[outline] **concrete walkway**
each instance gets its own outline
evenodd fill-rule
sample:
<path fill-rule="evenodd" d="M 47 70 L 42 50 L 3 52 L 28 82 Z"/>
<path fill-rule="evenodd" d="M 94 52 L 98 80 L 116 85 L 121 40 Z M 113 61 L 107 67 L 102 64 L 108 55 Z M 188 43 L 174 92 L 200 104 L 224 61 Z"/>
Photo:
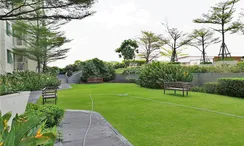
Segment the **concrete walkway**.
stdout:
<path fill-rule="evenodd" d="M 75 111 L 69 110 L 64 113 L 65 114 L 64 118 L 59 129 L 63 134 L 63 141 L 64 142 L 55 144 L 55 146 L 82 146 L 83 144 L 84 137 L 88 127 L 89 123 L 90 115 L 90 111 Z M 128 141 L 107 122 L 99 113 L 93 112 L 92 117 L 91 127 L 87 135 L 85 146 L 132 146 L 129 141 Z"/>

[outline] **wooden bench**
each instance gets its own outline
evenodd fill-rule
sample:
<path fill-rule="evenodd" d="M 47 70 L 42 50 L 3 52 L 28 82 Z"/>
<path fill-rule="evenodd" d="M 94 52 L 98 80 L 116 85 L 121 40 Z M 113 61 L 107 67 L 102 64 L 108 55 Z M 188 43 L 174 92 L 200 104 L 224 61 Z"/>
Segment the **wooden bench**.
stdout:
<path fill-rule="evenodd" d="M 188 90 L 189 92 L 192 86 L 192 84 L 187 82 L 165 82 L 163 87 L 164 89 L 164 94 L 166 94 L 166 90 L 174 90 L 174 94 L 176 94 L 177 89 L 178 91 L 182 91 L 184 97 L 185 95 L 185 91 L 187 96 L 188 96 Z"/>
<path fill-rule="evenodd" d="M 103 78 L 97 78 L 99 77 L 95 78 L 88 78 L 87 81 L 89 83 L 103 83 Z"/>
<path fill-rule="evenodd" d="M 42 90 L 42 95 L 43 101 L 43 105 L 46 103 L 47 99 L 55 99 L 55 104 L 57 104 L 57 97 L 58 99 L 57 92 L 57 87 L 47 87 L 43 89 Z"/>

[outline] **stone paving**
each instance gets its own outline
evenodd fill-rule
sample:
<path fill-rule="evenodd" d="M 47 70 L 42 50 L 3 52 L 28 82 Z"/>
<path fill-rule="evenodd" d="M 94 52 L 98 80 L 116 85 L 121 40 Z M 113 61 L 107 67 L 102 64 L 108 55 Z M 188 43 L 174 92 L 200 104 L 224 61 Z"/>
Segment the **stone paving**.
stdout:
<path fill-rule="evenodd" d="M 87 135 L 85 146 L 131 146 L 133 145 L 128 141 L 107 122 L 99 113 L 93 112 L 92 117 L 91 127 Z M 64 118 L 59 129 L 63 135 L 63 142 L 55 144 L 55 146 L 82 146 L 84 138 L 87 128 L 89 124 L 90 111 L 77 111 L 67 110 L 65 114 Z"/>

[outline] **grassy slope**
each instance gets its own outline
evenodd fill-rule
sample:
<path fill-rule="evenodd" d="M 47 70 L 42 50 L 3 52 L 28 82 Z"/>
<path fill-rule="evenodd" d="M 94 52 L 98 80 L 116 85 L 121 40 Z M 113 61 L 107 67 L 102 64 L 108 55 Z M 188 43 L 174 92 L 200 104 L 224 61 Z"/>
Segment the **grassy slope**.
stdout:
<path fill-rule="evenodd" d="M 135 146 L 200 146 L 205 146 L 209 145 L 214 146 L 223 146 L 221 145 L 235 146 L 244 145 L 243 132 L 244 128 L 243 119 L 212 113 L 186 108 L 139 99 L 133 98 L 131 95 L 153 99 L 160 101 L 171 102 L 191 106 L 203 108 L 240 115 L 244 116 L 244 100 L 215 95 L 196 93 L 190 93 L 190 97 L 184 97 L 171 95 L 169 94 L 164 96 L 162 90 L 154 90 L 141 88 L 133 84 L 102 84 L 98 85 L 73 85 L 73 89 L 59 91 L 59 98 L 58 105 L 63 108 L 68 109 L 82 109 L 91 110 L 91 103 L 88 94 L 112 94 L 129 93 L 130 96 L 125 97 L 102 95 L 92 95 L 95 103 L 95 111 L 99 112 Z"/>

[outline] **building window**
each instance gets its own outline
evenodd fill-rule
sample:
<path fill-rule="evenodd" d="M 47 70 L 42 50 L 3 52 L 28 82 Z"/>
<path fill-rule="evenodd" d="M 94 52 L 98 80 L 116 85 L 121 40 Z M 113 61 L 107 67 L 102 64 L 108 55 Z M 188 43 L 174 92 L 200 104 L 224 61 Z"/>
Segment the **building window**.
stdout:
<path fill-rule="evenodd" d="M 6 33 L 9 37 L 11 34 L 11 27 L 9 22 L 6 22 Z"/>
<path fill-rule="evenodd" d="M 12 64 L 13 63 L 13 59 L 12 52 L 9 50 L 7 50 L 7 63 Z"/>

